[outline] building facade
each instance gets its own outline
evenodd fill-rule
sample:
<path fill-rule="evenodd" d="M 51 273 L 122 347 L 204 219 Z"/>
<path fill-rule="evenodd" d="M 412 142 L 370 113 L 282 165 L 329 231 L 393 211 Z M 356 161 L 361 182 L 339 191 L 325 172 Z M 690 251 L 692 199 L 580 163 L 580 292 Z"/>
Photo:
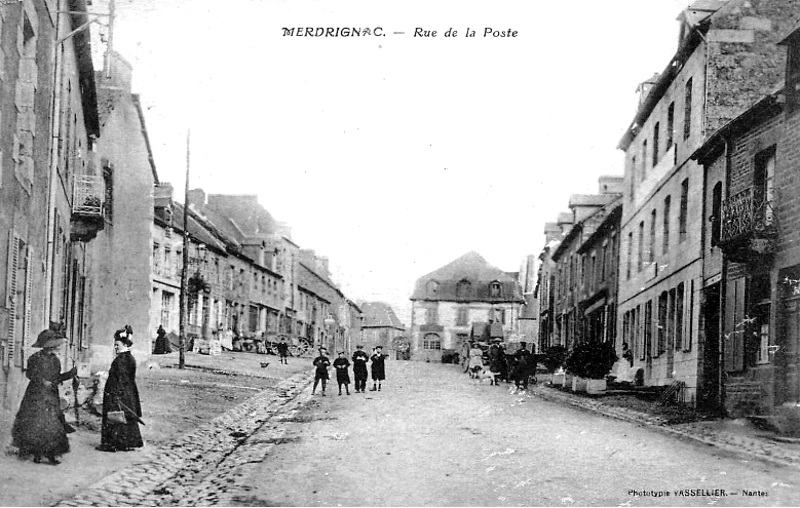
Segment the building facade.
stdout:
<path fill-rule="evenodd" d="M 635 366 L 641 369 L 646 385 L 666 385 L 679 381 L 687 401 L 696 402 L 698 387 L 707 385 L 705 377 L 717 378 L 719 373 L 706 371 L 702 358 L 720 354 L 703 340 L 701 308 L 704 288 L 704 180 L 702 170 L 690 157 L 709 135 L 753 104 L 781 79 L 785 60 L 777 49 L 778 36 L 796 21 L 799 6 L 793 1 L 765 1 L 743 2 L 734 0 L 726 2 L 702 1 L 693 4 L 680 15 L 679 49 L 661 74 L 642 85 L 640 107 L 618 147 L 625 152 L 625 192 L 621 225 L 620 276 L 618 334 L 633 350 Z"/>
<path fill-rule="evenodd" d="M 440 361 L 443 350 L 460 351 L 462 345 L 468 341 L 474 323 L 501 323 L 505 341 L 518 334 L 520 309 L 524 303 L 517 278 L 519 274 L 509 274 L 489 264 L 477 253 L 469 252 L 441 268 L 417 280 L 412 297 L 412 320 L 410 334 L 412 360 Z"/>

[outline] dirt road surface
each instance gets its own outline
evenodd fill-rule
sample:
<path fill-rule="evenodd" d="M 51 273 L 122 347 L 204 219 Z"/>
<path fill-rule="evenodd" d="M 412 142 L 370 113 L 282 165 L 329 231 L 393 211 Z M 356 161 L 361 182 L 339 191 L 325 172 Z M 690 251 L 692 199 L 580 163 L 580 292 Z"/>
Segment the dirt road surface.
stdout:
<path fill-rule="evenodd" d="M 800 481 L 796 471 L 725 455 L 718 450 L 666 436 L 636 424 L 614 420 L 548 402 L 528 394 L 510 393 L 510 385 L 491 386 L 470 381 L 456 366 L 410 362 L 390 362 L 382 391 L 338 396 L 336 387 L 329 387 L 326 398 L 305 392 L 306 410 L 286 421 L 287 437 L 256 470 L 247 483 L 251 486 L 248 494 L 234 499 L 235 505 L 264 506 L 589 506 L 800 506 Z"/>

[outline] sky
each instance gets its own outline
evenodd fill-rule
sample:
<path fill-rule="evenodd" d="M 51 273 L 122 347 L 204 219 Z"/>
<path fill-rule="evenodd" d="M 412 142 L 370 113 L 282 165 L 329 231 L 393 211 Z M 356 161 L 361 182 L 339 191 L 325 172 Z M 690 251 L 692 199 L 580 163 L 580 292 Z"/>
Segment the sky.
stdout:
<path fill-rule="evenodd" d="M 183 201 L 187 131 L 191 131 L 190 186 L 211 193 L 254 194 L 275 219 L 290 224 L 294 242 L 329 258 L 335 280 L 350 299 L 389 302 L 408 326 L 410 322 L 410 297 L 416 280 L 470 251 L 476 251 L 490 263 L 506 271 L 518 271 L 525 256 L 541 252 L 544 225 L 566 210 L 570 194 L 597 193 L 599 176 L 623 174 L 623 157 L 616 145 L 635 114 L 638 84 L 664 68 L 678 45 L 677 15 L 689 4 L 686 0 L 579 0 L 546 2 L 511 0 L 116 0 L 113 48 L 133 65 L 133 91 L 141 96 L 159 178 L 174 185 L 177 200 Z M 284 37 L 284 27 L 381 27 L 384 37 Z M 486 28 L 505 33 L 516 31 L 516 37 L 483 36 Z M 109 0 L 94 0 L 91 10 L 103 12 Z M 437 36 L 414 37 L 417 28 Z M 444 37 L 449 28 L 457 32 L 455 37 Z"/>

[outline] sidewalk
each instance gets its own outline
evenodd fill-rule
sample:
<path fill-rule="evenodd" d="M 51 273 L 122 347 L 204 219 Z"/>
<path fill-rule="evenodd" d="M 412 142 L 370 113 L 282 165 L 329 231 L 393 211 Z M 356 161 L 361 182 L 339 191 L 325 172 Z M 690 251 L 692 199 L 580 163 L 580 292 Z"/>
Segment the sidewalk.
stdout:
<path fill-rule="evenodd" d="M 670 424 L 663 418 L 627 408 L 606 404 L 600 399 L 566 392 L 543 385 L 537 385 L 530 388 L 528 396 L 535 396 L 554 402 L 571 406 L 608 417 L 648 426 L 654 430 L 681 438 L 695 441 L 718 448 L 747 460 L 756 460 L 775 465 L 792 467 L 800 469 L 800 443 L 793 440 L 777 440 L 774 435 L 756 428 L 748 420 L 721 420 L 676 424 Z"/>
<path fill-rule="evenodd" d="M 19 460 L 9 445 L 11 422 L 0 422 L 4 449 L 0 449 L 0 500 L 1 506 L 46 506 L 77 495 L 102 478 L 149 461 L 158 450 L 171 447 L 199 431 L 204 425 L 237 408 L 254 404 L 266 406 L 268 402 L 275 400 L 282 402 L 288 400 L 285 395 L 299 379 L 307 377 L 310 361 L 291 358 L 289 365 L 281 365 L 276 356 L 247 353 L 228 353 L 215 357 L 191 353 L 186 354 L 186 370 L 177 369 L 178 357 L 178 352 L 155 356 L 139 365 L 137 377 L 146 426 L 140 428 L 146 447 L 126 453 L 103 453 L 94 449 L 100 443 L 99 418 L 82 409 L 80 423 L 69 437 L 71 451 L 61 457 L 62 463 L 55 467 L 45 464 L 36 464 L 29 460 Z M 164 470 L 179 465 L 190 449 L 181 444 L 175 452 L 182 459 L 175 458 Z M 68 421 L 74 422 L 74 412 L 70 410 L 66 415 Z M 106 504 L 113 503 L 110 497 Z"/>

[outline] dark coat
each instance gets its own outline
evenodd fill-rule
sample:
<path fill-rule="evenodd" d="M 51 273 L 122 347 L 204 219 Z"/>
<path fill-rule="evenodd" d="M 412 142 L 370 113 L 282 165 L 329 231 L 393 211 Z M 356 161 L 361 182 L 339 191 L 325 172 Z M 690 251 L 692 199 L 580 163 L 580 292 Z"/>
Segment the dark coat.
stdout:
<path fill-rule="evenodd" d="M 20 449 L 21 454 L 33 454 L 37 456 L 56 456 L 70 451 L 66 432 L 64 415 L 60 407 L 58 385 L 63 381 L 72 377 L 73 372 L 61 373 L 61 362 L 55 354 L 43 350 L 34 354 L 28 359 L 26 375 L 30 380 L 12 427 L 12 444 Z M 45 386 L 44 381 L 50 382 L 51 386 Z"/>
<path fill-rule="evenodd" d="M 171 353 L 171 346 L 166 333 L 162 326 L 157 331 L 157 336 L 154 349 L 153 354 L 166 354 Z"/>
<path fill-rule="evenodd" d="M 514 354 L 515 361 L 514 366 L 511 373 L 512 377 L 515 381 L 526 381 L 529 375 L 535 373 L 535 363 L 529 351 L 525 349 L 521 349 Z"/>
<path fill-rule="evenodd" d="M 345 358 L 338 358 L 334 360 L 333 365 L 336 370 L 338 384 L 350 384 L 349 370 L 350 362 Z"/>
<path fill-rule="evenodd" d="M 280 356 L 284 357 L 288 356 L 289 345 L 288 344 L 284 342 L 280 342 L 277 346 L 277 350 Z"/>
<path fill-rule="evenodd" d="M 315 367 L 315 379 L 322 379 L 329 380 L 328 369 L 331 364 L 330 359 L 323 355 L 321 355 L 314 359 L 313 364 Z"/>
<path fill-rule="evenodd" d="M 388 355 L 380 354 L 375 353 L 371 357 L 371 366 L 372 376 L 373 380 L 385 380 L 385 367 L 384 363 Z"/>
<path fill-rule="evenodd" d="M 102 446 L 113 449 L 122 449 L 143 447 L 143 442 L 138 423 L 133 417 L 132 413 L 141 418 L 142 413 L 138 389 L 135 379 L 136 373 L 136 361 L 129 351 L 119 353 L 112 363 L 104 390 L 101 441 Z M 109 411 L 118 411 L 122 409 L 126 414 L 127 423 L 117 424 L 108 422 L 107 415 Z"/>
<path fill-rule="evenodd" d="M 353 370 L 355 379 L 361 379 L 366 380 L 368 376 L 367 365 L 369 358 L 366 352 L 362 350 L 358 350 L 352 355 L 353 365 Z"/>

